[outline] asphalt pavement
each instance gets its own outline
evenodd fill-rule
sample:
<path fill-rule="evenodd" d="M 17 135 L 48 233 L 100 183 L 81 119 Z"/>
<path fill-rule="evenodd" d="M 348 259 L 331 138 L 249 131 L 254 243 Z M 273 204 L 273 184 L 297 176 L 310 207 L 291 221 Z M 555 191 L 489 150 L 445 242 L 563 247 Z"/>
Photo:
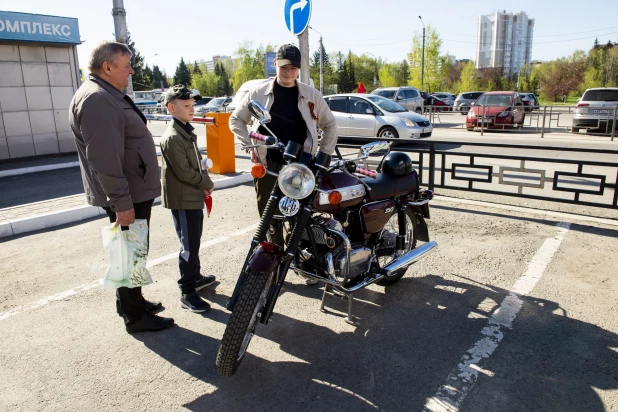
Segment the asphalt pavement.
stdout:
<path fill-rule="evenodd" d="M 151 223 L 150 271 L 155 283 L 143 288 L 146 298 L 163 301 L 165 316 L 173 316 L 178 326 L 156 333 L 127 334 L 114 308 L 114 292 L 103 290 L 99 282 L 109 259 L 100 244 L 101 228 L 108 223 L 103 217 L 13 237 L 1 242 L 0 254 L 0 376 L 0 411 L 126 410 L 261 411 L 383 410 L 540 411 L 609 411 L 618 408 L 618 315 L 615 303 L 618 292 L 617 266 L 618 228 L 615 222 L 583 221 L 576 216 L 553 216 L 532 210 L 495 208 L 490 205 L 437 199 L 433 202 L 430 235 L 440 245 L 437 251 L 411 268 L 398 284 L 386 288 L 375 285 L 358 293 L 354 312 L 361 320 L 357 328 L 342 321 L 348 303 L 334 297 L 327 300 L 328 313 L 319 312 L 321 286 L 305 286 L 302 278 L 290 273 L 270 324 L 260 325 L 238 372 L 232 379 L 217 376 L 214 365 L 217 350 L 229 313 L 223 308 L 231 293 L 257 223 L 254 189 L 248 184 L 214 192 L 213 216 L 206 219 L 201 252 L 203 274 L 215 273 L 219 282 L 200 292 L 214 307 L 202 316 L 179 308 L 177 241 L 170 212 L 155 205 Z"/>

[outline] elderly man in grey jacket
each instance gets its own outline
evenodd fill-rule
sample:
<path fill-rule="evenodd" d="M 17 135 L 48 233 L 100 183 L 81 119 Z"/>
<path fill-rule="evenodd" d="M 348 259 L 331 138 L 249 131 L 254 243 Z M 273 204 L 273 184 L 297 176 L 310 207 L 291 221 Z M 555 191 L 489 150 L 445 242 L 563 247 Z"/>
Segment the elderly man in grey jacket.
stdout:
<path fill-rule="evenodd" d="M 147 120 L 124 90 L 128 85 L 128 77 L 134 72 L 131 66 L 131 52 L 125 44 L 107 41 L 100 44 L 93 50 L 89 64 L 90 75 L 74 95 L 70 107 L 70 122 L 75 138 L 82 174 L 83 183 L 88 203 L 105 209 L 111 221 L 122 227 L 132 224 L 136 218 L 150 220 L 151 210 L 154 199 L 161 194 L 160 176 L 156 152 L 152 136 L 146 125 Z M 116 306 L 118 314 L 124 318 L 126 330 L 130 333 L 165 329 L 174 324 L 173 319 L 160 317 L 153 313 L 163 308 L 160 302 L 145 301 L 140 288 L 117 288 Z"/>
<path fill-rule="evenodd" d="M 337 141 L 337 127 L 336 120 L 320 92 L 312 87 L 297 81 L 301 63 L 301 52 L 295 45 L 285 44 L 278 49 L 275 62 L 277 77 L 271 81 L 265 82 L 249 93 L 234 110 L 229 121 L 232 132 L 245 144 L 249 144 L 248 127 L 253 124 L 253 129 L 267 135 L 271 134 L 253 120 L 248 109 L 249 101 L 255 100 L 265 106 L 270 112 L 272 120 L 268 126 L 284 145 L 293 140 L 303 146 L 305 152 L 315 154 L 318 149 L 318 127 L 324 132 L 319 144 L 320 151 L 330 155 L 334 152 Z M 277 174 L 283 165 L 283 155 L 278 151 L 260 148 L 252 153 L 252 161 L 267 164 L 267 169 Z M 268 174 L 260 179 L 255 179 L 254 184 L 257 195 L 258 211 L 262 215 L 276 181 L 274 176 Z M 282 244 L 283 240 L 280 232 L 272 236 L 272 242 Z M 307 284 L 316 284 L 317 280 L 306 278 Z"/>

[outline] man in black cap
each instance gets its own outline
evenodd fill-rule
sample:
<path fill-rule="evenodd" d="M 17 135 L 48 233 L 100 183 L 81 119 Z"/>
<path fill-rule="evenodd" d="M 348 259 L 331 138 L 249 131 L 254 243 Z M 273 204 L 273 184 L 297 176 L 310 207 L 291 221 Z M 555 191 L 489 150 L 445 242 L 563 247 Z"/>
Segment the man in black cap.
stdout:
<path fill-rule="evenodd" d="M 253 123 L 252 129 L 267 135 L 271 134 L 253 120 L 248 109 L 249 102 L 254 99 L 270 111 L 272 119 L 268 126 L 284 145 L 293 140 L 304 146 L 304 151 L 315 155 L 318 149 L 318 128 L 323 131 L 320 147 L 320 151 L 329 154 L 333 154 L 337 140 L 337 131 L 336 120 L 320 92 L 314 88 L 297 80 L 301 65 L 301 52 L 295 45 L 285 44 L 277 51 L 275 63 L 277 76 L 272 81 L 264 82 L 248 94 L 235 109 L 230 118 L 230 129 L 244 144 L 251 144 L 247 127 Z M 278 173 L 283 165 L 283 156 L 279 151 L 260 148 L 252 151 L 252 161 L 256 163 L 260 162 L 267 165 L 268 170 Z M 277 178 L 267 173 L 262 179 L 255 179 L 254 183 L 257 195 L 258 211 L 262 215 Z M 281 233 L 273 235 L 272 242 L 283 244 Z M 307 279 L 308 284 L 318 283 L 312 279 Z"/>
<path fill-rule="evenodd" d="M 210 310 L 210 305 L 199 296 L 197 291 L 215 282 L 215 275 L 202 276 L 199 253 L 204 217 L 203 213 L 205 196 L 210 196 L 214 189 L 214 183 L 210 178 L 197 145 L 197 138 L 190 123 L 194 114 L 194 98 L 202 98 L 183 85 L 175 85 L 169 89 L 165 96 L 165 104 L 173 119 L 161 139 L 160 144 L 162 155 L 162 206 L 171 210 L 177 235 L 181 245 L 178 259 L 180 275 L 178 285 L 181 291 L 180 303 L 181 307 L 196 313 L 201 313 Z"/>

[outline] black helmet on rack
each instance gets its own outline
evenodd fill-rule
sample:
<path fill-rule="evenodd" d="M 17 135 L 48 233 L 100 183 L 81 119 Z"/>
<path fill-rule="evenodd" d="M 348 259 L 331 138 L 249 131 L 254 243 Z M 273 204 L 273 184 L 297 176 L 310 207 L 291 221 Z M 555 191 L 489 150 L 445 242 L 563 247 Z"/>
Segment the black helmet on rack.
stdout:
<path fill-rule="evenodd" d="M 414 170 L 413 166 L 412 161 L 409 156 L 405 153 L 401 152 L 391 152 L 383 159 L 382 163 L 381 172 L 387 175 L 402 176 L 411 174 Z"/>

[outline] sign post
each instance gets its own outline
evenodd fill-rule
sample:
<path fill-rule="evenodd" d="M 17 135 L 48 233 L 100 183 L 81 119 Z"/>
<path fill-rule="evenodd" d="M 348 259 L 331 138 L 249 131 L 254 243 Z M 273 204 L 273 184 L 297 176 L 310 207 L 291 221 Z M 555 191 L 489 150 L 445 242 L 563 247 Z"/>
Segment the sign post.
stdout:
<path fill-rule="evenodd" d="M 306 84 L 310 84 L 309 67 L 309 60 L 308 29 L 312 8 L 311 0 L 286 0 L 284 10 L 284 16 L 288 30 L 294 35 L 298 36 L 299 42 L 299 47 L 301 54 L 301 60 L 300 81 Z"/>

